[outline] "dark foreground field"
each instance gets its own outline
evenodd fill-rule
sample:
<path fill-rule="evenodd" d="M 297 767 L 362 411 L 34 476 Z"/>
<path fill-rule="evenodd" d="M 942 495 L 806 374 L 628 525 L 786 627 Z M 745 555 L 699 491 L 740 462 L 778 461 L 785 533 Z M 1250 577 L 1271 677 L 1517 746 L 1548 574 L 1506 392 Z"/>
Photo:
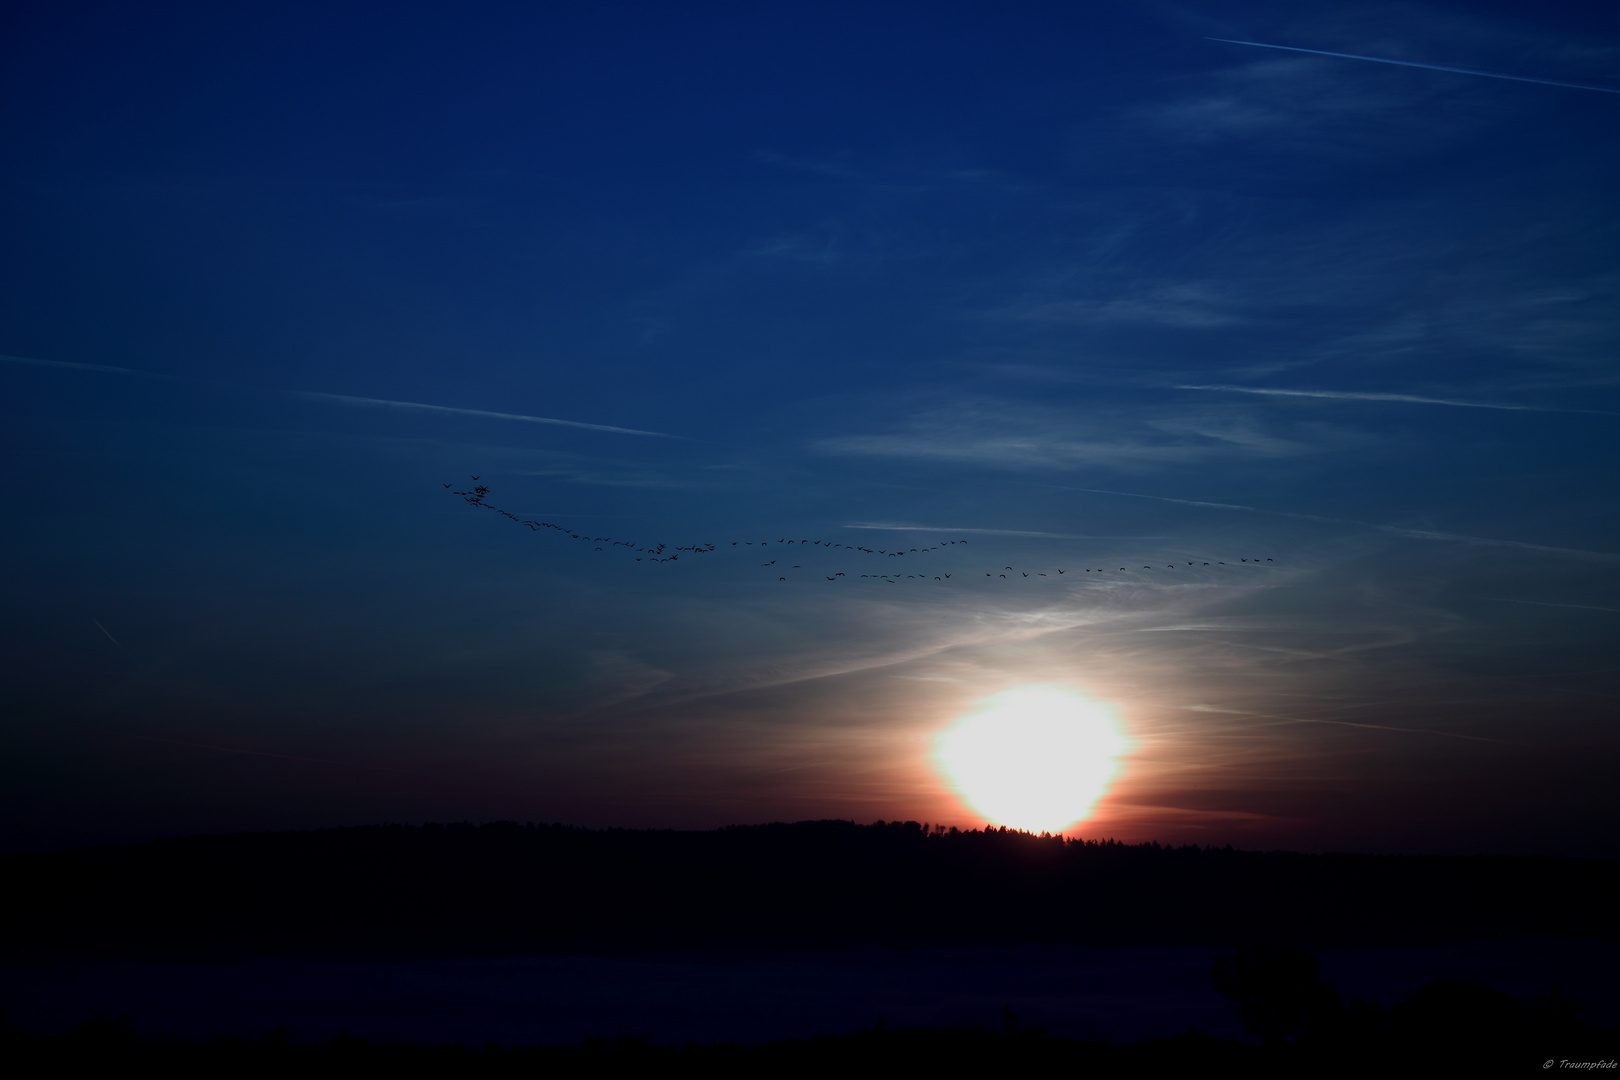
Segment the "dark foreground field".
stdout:
<path fill-rule="evenodd" d="M 277 1030 L 260 1039 L 220 1038 L 206 1042 L 140 1041 L 120 1022 L 100 1017 L 54 1038 L 29 1038 L 8 1027 L 0 1038 L 0 1063 L 16 1074 L 73 1069 L 137 1069 L 171 1075 L 267 1075 L 361 1073 L 464 1075 L 622 1075 L 628 1072 L 677 1070 L 705 1075 L 827 1075 L 827 1070 L 928 1068 L 954 1075 L 1170 1075 L 1343 1076 L 1443 1074 L 1522 1076 L 1580 1063 L 1588 1068 L 1611 1060 L 1619 1032 L 1584 1026 L 1565 1001 L 1540 999 L 1528 1004 L 1467 984 L 1433 984 L 1389 1011 L 1362 1001 L 1317 1018 L 1291 1039 L 1251 1043 L 1193 1032 L 1120 1044 L 1055 1038 L 1003 1011 L 1001 1027 L 873 1030 L 751 1045 L 711 1044 L 662 1045 L 634 1039 L 596 1039 L 573 1045 L 521 1047 L 373 1043 L 340 1036 L 320 1044 L 299 1045 Z"/>
<path fill-rule="evenodd" d="M 1318 948 L 1489 941 L 1530 937 L 1612 939 L 1619 932 L 1620 864 L 1551 859 L 1290 854 L 1066 840 L 1011 832 L 926 830 L 915 823 L 810 822 L 693 832 L 583 829 L 552 825 L 392 826 L 193 838 L 124 847 L 4 857 L 0 872 L 8 883 L 0 953 L 5 959 L 302 957 L 357 958 L 838 949 L 854 946 L 1084 945 L 1229 947 L 1261 941 Z"/>
<path fill-rule="evenodd" d="M 907 824 L 814 822 L 697 832 L 598 830 L 510 824 L 371 828 L 212 837 L 0 859 L 7 886 L 0 936 L 0 996 L 11 1011 L 4 1038 L 7 1059 L 46 1068 L 71 1059 L 185 1072 L 369 1069 L 588 1074 L 632 1067 L 787 1072 L 869 1063 L 950 1068 L 1064 1068 L 1106 1073 L 1224 1068 L 1260 1075 L 1384 1073 L 1390 1061 L 1520 1075 L 1544 1065 L 1614 1057 L 1620 866 L 1549 859 L 1322 856 L 1070 841 L 1002 831 L 956 833 Z"/>

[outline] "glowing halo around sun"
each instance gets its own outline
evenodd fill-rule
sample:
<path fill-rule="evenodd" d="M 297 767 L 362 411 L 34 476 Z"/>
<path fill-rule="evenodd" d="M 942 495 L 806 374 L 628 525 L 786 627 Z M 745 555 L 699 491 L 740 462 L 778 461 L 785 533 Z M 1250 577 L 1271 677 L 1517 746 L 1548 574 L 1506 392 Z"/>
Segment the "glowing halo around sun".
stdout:
<path fill-rule="evenodd" d="M 1033 687 L 1004 691 L 979 702 L 977 708 L 936 740 L 937 761 L 969 804 L 992 823 L 1032 831 L 1060 832 L 1085 819 L 1116 773 L 1117 759 L 1128 746 L 1111 711 L 1101 704 L 1056 688 Z"/>

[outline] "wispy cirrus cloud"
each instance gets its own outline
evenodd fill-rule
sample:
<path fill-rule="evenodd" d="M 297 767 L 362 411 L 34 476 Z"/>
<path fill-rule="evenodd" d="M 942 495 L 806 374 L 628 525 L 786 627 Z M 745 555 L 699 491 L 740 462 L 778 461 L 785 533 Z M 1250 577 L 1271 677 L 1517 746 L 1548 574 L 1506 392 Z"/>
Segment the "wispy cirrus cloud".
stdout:
<path fill-rule="evenodd" d="M 913 431 L 903 433 L 845 436 L 822 440 L 815 447 L 825 453 L 855 456 L 886 457 L 926 461 L 969 463 L 1011 468 L 1040 468 L 1065 470 L 1088 466 L 1147 466 L 1183 462 L 1200 456 L 1200 450 L 1168 443 L 1155 445 L 1139 441 L 1107 441 L 1015 434 L 978 433 L 964 438 L 952 437 L 948 432 Z"/>
<path fill-rule="evenodd" d="M 1150 500 L 1213 509 L 1234 511 L 1363 528 L 1412 539 L 1453 542 L 1471 545 L 1502 547 L 1552 554 L 1602 560 L 1620 560 L 1620 553 L 1596 551 L 1461 534 L 1367 522 L 1349 519 L 1241 505 L 1093 488 L 1073 488 L 1091 493 Z"/>
<path fill-rule="evenodd" d="M 1606 607 L 1593 605 L 1560 603 L 1497 597 L 1491 597 L 1490 599 L 1502 602 L 1554 608 L 1596 611 L 1610 613 L 1620 613 L 1620 608 Z"/>
<path fill-rule="evenodd" d="M 1526 745 L 1520 742 L 1427 728 L 1418 728 L 1325 718 L 1306 718 L 1215 707 L 1206 705 L 1185 706 L 1188 710 L 1239 716 L 1244 716 L 1288 724 L 1317 724 L 1380 731 L 1458 739 L 1468 741 L 1517 745 Z"/>
<path fill-rule="evenodd" d="M 1184 145 L 1201 146 L 1229 141 L 1288 137 L 1291 151 L 1338 157 L 1351 145 L 1361 145 L 1366 134 L 1359 129 L 1365 117 L 1396 114 L 1406 98 L 1377 83 L 1344 79 L 1334 72 L 1320 71 L 1320 62 L 1297 57 L 1271 57 L 1209 74 L 1201 85 L 1172 99 L 1141 105 L 1132 110 L 1133 119 L 1149 130 L 1172 135 Z M 1395 134 L 1412 135 L 1413 126 L 1396 118 Z"/>
<path fill-rule="evenodd" d="M 994 311 L 995 316 L 1023 321 L 1078 324 L 1150 324 L 1185 329 L 1207 329 L 1251 322 L 1251 316 L 1239 310 L 1237 302 L 1200 283 L 1153 288 L 1129 295 L 1099 298 L 1047 299 Z"/>
<path fill-rule="evenodd" d="M 915 414 L 898 431 L 830 437 L 814 444 L 821 453 L 977 464 L 1002 468 L 1068 470 L 1095 466 L 1133 469 L 1165 466 L 1224 457 L 1274 459 L 1312 453 L 1315 445 L 1269 432 L 1253 418 L 1239 413 L 1193 410 L 1121 417 L 1090 409 L 1076 410 L 998 402 L 954 406 Z"/>
<path fill-rule="evenodd" d="M 1174 388 L 1180 390 L 1233 393 L 1262 396 L 1421 404 L 1468 408 L 1510 411 L 1577 413 L 1593 415 L 1617 415 L 1611 412 L 1600 410 L 1573 409 L 1521 404 L 1474 401 L 1398 393 L 1291 389 L 1285 388 L 1251 387 L 1226 384 L 1178 384 Z"/>

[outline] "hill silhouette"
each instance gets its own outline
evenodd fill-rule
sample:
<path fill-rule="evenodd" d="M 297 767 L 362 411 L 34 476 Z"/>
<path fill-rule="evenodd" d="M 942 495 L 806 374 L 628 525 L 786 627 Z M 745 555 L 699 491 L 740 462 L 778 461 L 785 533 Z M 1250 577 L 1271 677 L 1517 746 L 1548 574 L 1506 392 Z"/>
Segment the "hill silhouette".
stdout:
<path fill-rule="evenodd" d="M 595 829 L 510 823 L 372 827 L 196 837 L 117 847 L 0 857 L 7 888 L 0 954 L 4 959 L 303 957 L 382 958 L 703 950 L 813 950 L 861 945 L 1242 945 L 1262 942 L 1316 948 L 1482 941 L 1534 936 L 1613 938 L 1620 901 L 1620 864 L 1544 858 L 1320 855 L 1074 840 L 996 829 L 959 831 L 905 823 L 820 821 L 695 831 Z"/>

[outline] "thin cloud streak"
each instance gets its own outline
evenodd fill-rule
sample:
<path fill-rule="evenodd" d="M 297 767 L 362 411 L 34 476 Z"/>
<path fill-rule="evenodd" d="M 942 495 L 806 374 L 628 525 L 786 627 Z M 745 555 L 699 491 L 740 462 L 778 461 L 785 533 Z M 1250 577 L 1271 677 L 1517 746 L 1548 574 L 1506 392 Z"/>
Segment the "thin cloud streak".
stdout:
<path fill-rule="evenodd" d="M 1305 724 L 1320 724 L 1417 735 L 1425 735 L 1504 745 L 1527 745 L 1519 742 L 1431 729 L 1425 729 L 1321 718 L 1303 718 L 1201 705 L 1185 707 L 1193 711 L 1252 717 L 1284 723 Z"/>
<path fill-rule="evenodd" d="M 1074 540 L 1083 539 L 1165 539 L 1160 536 L 1103 536 L 1084 534 L 1061 534 L 1039 531 L 979 528 L 962 528 L 927 526 L 903 523 L 881 523 L 857 522 L 845 524 L 842 528 L 879 531 L 916 531 L 942 533 L 962 533 L 980 535 L 999 535 Z"/>
<path fill-rule="evenodd" d="M 177 381 L 177 376 L 112 366 L 40 359 L 0 354 L 0 360 L 20 364 L 57 368 L 89 371 Z"/>
<path fill-rule="evenodd" d="M 110 634 L 102 624 L 98 621 L 93 619 L 92 621 L 102 632 L 111 641 L 120 648 L 124 648 L 120 642 Z"/>
<path fill-rule="evenodd" d="M 1310 719 L 1253 713 L 1254 716 L 1286 723 L 1309 724 L 1320 724 L 1419 735 L 1426 735 L 1470 741 L 1519 746 L 1528 745 L 1521 742 L 1428 729 L 1422 729 L 1327 719 Z"/>
<path fill-rule="evenodd" d="M 1544 602 L 1496 597 L 1491 597 L 1490 599 L 1502 602 L 1567 609 L 1586 610 L 1613 613 L 1620 613 L 1620 608 L 1614 608 L 1590 605 Z"/>
<path fill-rule="evenodd" d="M 1574 413 L 1611 416 L 1616 413 L 1597 410 L 1572 409 L 1434 398 L 1425 396 L 1378 392 L 1324 391 L 1250 387 L 1221 384 L 1178 384 L 1173 388 L 1181 390 L 1239 393 L 1266 396 L 1314 398 L 1324 399 L 1412 403 L 1495 410 L 1561 413 Z"/>
<path fill-rule="evenodd" d="M 1620 89 L 1586 84 L 1493 72 L 1483 70 L 1330 51 L 1221 38 L 1206 37 L 1206 40 L 1268 49 L 1366 61 L 1422 69 L 1568 88 L 1580 89 L 1620 95 Z"/>
<path fill-rule="evenodd" d="M 670 434 L 576 421 L 483 410 L 452 407 L 410 402 L 307 391 L 290 391 L 294 396 L 360 406 L 444 413 L 501 419 L 646 437 L 681 439 L 686 437 Z"/>
<path fill-rule="evenodd" d="M 986 625 L 984 620 L 969 618 L 978 628 L 881 654 L 855 657 L 843 654 L 810 656 L 798 661 L 798 670 L 784 670 L 781 663 L 762 673 L 722 676 L 704 685 L 689 686 L 656 698 L 657 687 L 644 696 L 654 699 L 632 712 L 681 707 L 695 702 L 872 672 L 929 659 L 958 650 L 994 645 L 999 643 L 1032 641 L 1052 634 L 1100 625 L 1130 614 L 1091 611 L 1082 615 L 1039 613 Z M 584 716 L 596 710 L 588 708 L 577 715 Z"/>
<path fill-rule="evenodd" d="M 1236 504 L 1229 504 L 1090 488 L 1069 488 L 1076 491 L 1158 501 L 1216 509 L 1229 510 L 1371 529 L 1409 538 L 1503 547 L 1606 560 L 1620 560 L 1620 553 L 1603 552 L 1535 544 L 1524 542 L 1446 533 L 1432 530 L 1421 530 L 1296 512 L 1273 510 Z"/>
<path fill-rule="evenodd" d="M 127 732 L 121 732 L 125 737 L 177 746 L 208 750 L 234 755 L 263 757 L 284 760 L 323 764 L 403 775 L 413 775 L 403 771 L 382 766 L 320 758 L 241 749 L 211 744 L 206 744 L 156 737 Z"/>

